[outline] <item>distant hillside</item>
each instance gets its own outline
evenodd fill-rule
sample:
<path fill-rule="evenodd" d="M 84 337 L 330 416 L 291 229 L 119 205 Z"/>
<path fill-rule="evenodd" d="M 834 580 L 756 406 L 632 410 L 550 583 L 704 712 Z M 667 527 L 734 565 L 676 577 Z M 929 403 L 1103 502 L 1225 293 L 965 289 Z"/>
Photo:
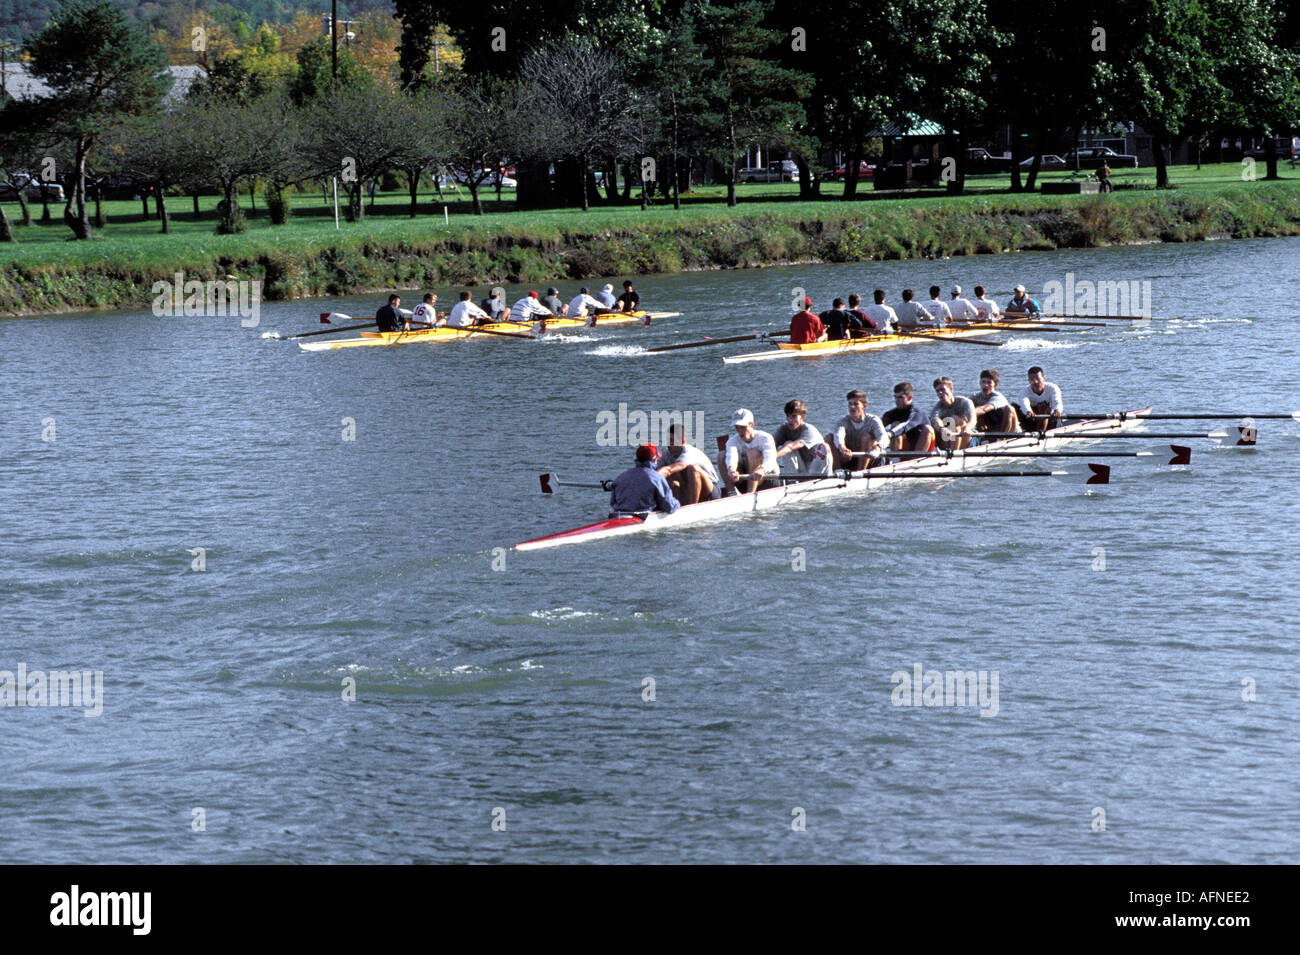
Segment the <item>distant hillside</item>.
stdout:
<path fill-rule="evenodd" d="M 253 29 L 263 22 L 274 23 L 289 23 L 297 10 L 306 10 L 319 14 L 329 12 L 330 0 L 204 0 L 110 0 L 143 26 L 165 30 L 169 25 L 184 23 L 193 10 L 204 10 L 215 20 L 233 28 L 241 22 Z M 18 41 L 40 30 L 58 6 L 58 0 L 0 0 L 0 37 Z M 393 0 L 338 0 L 339 18 L 372 11 L 393 12 Z"/>

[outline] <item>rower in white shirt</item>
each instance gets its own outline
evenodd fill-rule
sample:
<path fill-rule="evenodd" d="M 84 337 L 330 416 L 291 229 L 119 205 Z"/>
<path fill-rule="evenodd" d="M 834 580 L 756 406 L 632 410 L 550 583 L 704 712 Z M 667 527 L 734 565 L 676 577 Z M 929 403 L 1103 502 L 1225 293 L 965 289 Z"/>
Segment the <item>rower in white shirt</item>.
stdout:
<path fill-rule="evenodd" d="M 913 300 L 914 293 L 912 289 L 904 289 L 902 295 L 903 300 L 897 310 L 898 327 L 903 330 L 939 327 L 942 323 L 925 307 Z"/>
<path fill-rule="evenodd" d="M 588 287 L 582 287 L 578 295 L 573 298 L 568 306 L 568 317 L 581 318 L 609 310 L 596 299 L 590 295 Z"/>
<path fill-rule="evenodd" d="M 899 317 L 894 309 L 884 304 L 885 292 L 881 289 L 875 289 L 873 293 L 874 304 L 866 307 L 863 311 L 876 322 L 882 332 L 887 332 L 896 328 L 899 322 Z"/>
<path fill-rule="evenodd" d="M 924 307 L 939 320 L 940 325 L 950 325 L 953 320 L 952 312 L 947 304 L 940 300 L 941 287 L 937 286 L 930 286 L 930 293 L 931 299 L 923 303 Z"/>
<path fill-rule="evenodd" d="M 951 300 L 948 304 L 951 314 L 952 320 L 957 323 L 967 323 L 979 321 L 980 314 L 972 302 L 962 296 L 962 289 L 960 285 L 954 285 L 951 290 Z"/>
<path fill-rule="evenodd" d="M 868 400 L 865 392 L 855 389 L 847 394 L 848 414 L 840 419 L 831 435 L 831 443 L 835 458 L 835 468 L 840 469 L 857 470 L 869 468 L 880 462 L 883 453 L 889 446 L 883 423 L 878 416 L 866 412 Z"/>
<path fill-rule="evenodd" d="M 411 320 L 411 327 L 418 327 L 433 328 L 440 324 L 435 307 L 437 296 L 432 293 L 425 293 L 421 303 L 416 306 L 412 313 Z"/>
<path fill-rule="evenodd" d="M 975 428 L 977 435 L 981 432 L 1010 433 L 1018 431 L 1018 420 L 1013 406 L 997 389 L 999 382 L 999 372 L 995 369 L 986 369 L 980 372 L 980 392 L 969 397 L 975 408 Z"/>
<path fill-rule="evenodd" d="M 976 298 L 971 303 L 978 312 L 980 321 L 990 323 L 997 322 L 1001 314 L 998 304 L 985 297 L 985 287 L 977 284 L 974 288 Z"/>
<path fill-rule="evenodd" d="M 669 426 L 667 437 L 667 445 L 655 462 L 656 470 L 665 478 L 680 504 L 685 505 L 721 497 L 722 483 L 712 461 L 698 448 L 685 442 L 683 424 L 674 423 Z"/>
<path fill-rule="evenodd" d="M 467 289 L 459 293 L 459 300 L 453 308 L 446 322 L 448 327 L 459 328 L 467 328 L 476 324 L 483 324 L 491 321 L 491 316 L 471 300 L 471 294 Z"/>
<path fill-rule="evenodd" d="M 1063 413 L 1063 404 L 1060 388 L 1055 384 L 1045 380 L 1043 369 L 1039 366 L 1033 366 L 1028 371 L 1029 385 L 1022 391 L 1017 408 L 1023 430 L 1036 432 L 1054 429 L 1059 426 Z"/>
<path fill-rule="evenodd" d="M 557 317 L 540 302 L 537 291 L 530 291 L 528 295 L 516 302 L 510 310 L 508 321 L 518 323 L 530 323 L 536 320 Z"/>
<path fill-rule="evenodd" d="M 725 482 L 727 496 L 735 493 L 742 476 L 747 477 L 745 493 L 753 492 L 761 486 L 765 477 L 777 474 L 779 470 L 774 439 L 770 433 L 755 429 L 753 413 L 743 408 L 734 412 L 732 420 L 735 432 L 727 441 L 719 457 L 719 467 Z"/>

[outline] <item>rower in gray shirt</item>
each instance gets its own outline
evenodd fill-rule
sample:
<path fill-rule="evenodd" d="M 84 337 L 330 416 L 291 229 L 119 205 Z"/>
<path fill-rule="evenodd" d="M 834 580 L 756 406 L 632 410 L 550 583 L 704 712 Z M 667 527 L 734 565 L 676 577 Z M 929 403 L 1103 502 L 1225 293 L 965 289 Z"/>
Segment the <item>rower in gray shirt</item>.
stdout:
<path fill-rule="evenodd" d="M 937 446 L 947 449 L 963 449 L 969 445 L 975 426 L 975 407 L 971 400 L 963 396 L 954 396 L 952 379 L 945 377 L 935 379 L 934 388 L 939 400 L 930 412 L 930 422 L 935 431 Z M 945 430 L 949 433 L 945 438 Z M 945 425 L 945 420 L 951 424 Z"/>

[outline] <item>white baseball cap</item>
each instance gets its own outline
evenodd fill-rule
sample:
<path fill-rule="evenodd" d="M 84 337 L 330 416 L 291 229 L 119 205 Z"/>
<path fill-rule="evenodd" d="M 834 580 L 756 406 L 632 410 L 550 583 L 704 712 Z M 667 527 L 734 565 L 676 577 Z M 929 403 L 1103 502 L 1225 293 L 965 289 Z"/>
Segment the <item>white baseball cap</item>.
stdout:
<path fill-rule="evenodd" d="M 607 284 L 603 287 L 602 292 L 609 293 L 613 291 L 613 284 Z"/>
<path fill-rule="evenodd" d="M 1026 290 L 1025 286 L 1019 284 L 1014 287 L 1014 291 L 1019 292 L 1025 292 Z"/>
<path fill-rule="evenodd" d="M 749 409 L 741 408 L 734 412 L 732 418 L 732 426 L 735 427 L 745 425 L 752 425 L 755 419 L 752 413 Z"/>
<path fill-rule="evenodd" d="M 962 293 L 962 289 L 960 285 L 954 285 L 951 290 L 952 295 L 959 295 Z"/>

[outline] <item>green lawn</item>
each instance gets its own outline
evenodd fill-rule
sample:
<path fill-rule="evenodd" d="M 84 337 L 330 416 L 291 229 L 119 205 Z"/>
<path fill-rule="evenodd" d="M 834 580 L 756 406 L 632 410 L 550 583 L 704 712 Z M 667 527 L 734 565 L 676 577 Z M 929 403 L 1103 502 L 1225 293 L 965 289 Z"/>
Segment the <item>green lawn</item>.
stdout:
<path fill-rule="evenodd" d="M 189 197 L 168 197 L 173 233 L 160 235 L 156 220 L 143 221 L 139 201 L 104 202 L 107 225 L 93 241 L 73 242 L 61 221 L 62 205 L 51 205 L 52 223 L 17 226 L 18 203 L 4 202 L 18 241 L 4 248 L 3 258 L 21 265 L 71 265 L 108 260 L 128 269 L 166 262 L 180 268 L 210 266 L 214 260 L 248 258 L 273 247 L 292 254 L 328 246 L 354 250 L 369 241 L 388 243 L 498 234 L 561 239 L 565 233 L 632 228 L 651 222 L 658 226 L 691 225 L 709 219 L 771 215 L 786 220 L 842 216 L 847 212 L 895 213 L 904 209 L 951 206 L 969 214 L 992 208 L 1060 207 L 1073 201 L 1070 197 L 1009 193 L 1006 175 L 970 177 L 966 196 L 949 197 L 937 191 L 906 198 L 875 199 L 869 183 L 859 184 L 859 200 L 850 206 L 842 202 L 840 183 L 823 182 L 821 200 L 800 201 L 797 183 L 739 185 L 740 205 L 727 209 L 724 186 L 701 186 L 684 198 L 681 212 L 662 202 L 643 213 L 638 206 L 594 207 L 587 213 L 574 209 L 514 212 L 508 189 L 500 206 L 488 197 L 485 216 L 472 216 L 468 201 L 449 202 L 450 224 L 444 225 L 441 203 L 433 191 L 420 193 L 420 216 L 407 218 L 408 196 L 401 192 L 378 194 L 376 212 L 357 225 L 342 220 L 336 233 L 331 208 L 322 203 L 320 192 L 292 195 L 294 214 L 286 226 L 270 226 L 261 195 L 255 213 L 250 213 L 247 194 L 240 201 L 251 218 L 246 234 L 223 237 L 214 233 L 216 196 L 201 198 L 202 219 L 194 220 Z M 1232 190 L 1300 190 L 1300 172 L 1280 163 L 1281 182 L 1244 182 L 1239 162 L 1216 165 L 1171 167 L 1171 182 L 1183 193 L 1200 196 Z M 1116 170 L 1113 202 L 1122 203 L 1153 194 L 1155 169 Z M 1049 172 L 1039 179 L 1070 179 L 1071 172 Z M 39 220 L 41 205 L 32 203 L 33 217 Z"/>

